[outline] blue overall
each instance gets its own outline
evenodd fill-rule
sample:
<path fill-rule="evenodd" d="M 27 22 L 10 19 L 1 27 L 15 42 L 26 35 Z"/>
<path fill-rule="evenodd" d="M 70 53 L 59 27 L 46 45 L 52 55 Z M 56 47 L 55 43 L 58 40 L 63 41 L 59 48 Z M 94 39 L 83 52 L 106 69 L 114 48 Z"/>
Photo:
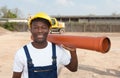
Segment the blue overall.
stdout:
<path fill-rule="evenodd" d="M 29 53 L 27 46 L 25 44 L 24 48 L 27 59 L 28 71 L 28 78 L 57 78 L 57 72 L 56 59 L 56 48 L 55 44 L 52 43 L 52 57 L 51 57 L 53 61 L 52 60 L 52 65 L 46 66 L 42 66 L 34 67 L 34 63 L 33 65 L 32 60 Z M 44 59 L 43 58 L 43 60 L 44 60 Z"/>

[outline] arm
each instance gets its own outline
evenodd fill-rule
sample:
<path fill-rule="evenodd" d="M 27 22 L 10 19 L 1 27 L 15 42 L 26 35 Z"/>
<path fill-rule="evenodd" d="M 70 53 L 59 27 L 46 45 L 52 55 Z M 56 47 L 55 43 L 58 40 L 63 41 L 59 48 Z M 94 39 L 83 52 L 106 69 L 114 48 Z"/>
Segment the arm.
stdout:
<path fill-rule="evenodd" d="M 24 50 L 22 48 L 18 50 L 15 55 L 14 60 L 13 67 L 13 71 L 12 78 L 21 78 L 24 68 L 25 64 L 24 66 L 24 59 L 25 61 L 24 56 L 23 52 L 24 54 L 23 50 L 24 52 Z"/>
<path fill-rule="evenodd" d="M 66 68 L 73 72 L 77 71 L 78 63 L 77 55 L 76 52 L 76 48 L 69 47 L 65 46 L 62 46 L 66 49 L 69 50 L 69 51 L 71 55 L 71 59 L 69 64 L 65 66 Z"/>
<path fill-rule="evenodd" d="M 21 78 L 21 76 L 22 72 L 13 72 L 12 78 Z"/>

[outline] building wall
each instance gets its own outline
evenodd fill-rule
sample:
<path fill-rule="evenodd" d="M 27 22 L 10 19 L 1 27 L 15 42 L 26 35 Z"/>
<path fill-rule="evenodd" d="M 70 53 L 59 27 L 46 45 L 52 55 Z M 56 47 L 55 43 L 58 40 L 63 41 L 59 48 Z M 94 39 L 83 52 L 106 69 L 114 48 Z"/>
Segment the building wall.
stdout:
<path fill-rule="evenodd" d="M 65 23 L 66 29 L 65 27 L 66 32 L 120 32 L 120 17 L 76 17 L 78 16 L 74 17 L 70 17 L 71 16 L 67 17 L 54 17 L 59 21 L 65 22 Z M 27 25 L 28 24 L 24 24 L 25 23 L 27 23 L 27 20 L 25 19 L 10 19 L 4 18 L 6 19 L 0 19 L 0 23 L 1 21 L 2 23 L 6 21 L 7 22 L 16 22 L 20 23 L 18 26 L 15 26 L 18 31 L 21 30 L 19 31 L 25 30 L 23 31 L 27 31 L 26 27 L 27 28 L 28 28 Z M 23 23 L 22 25 L 22 21 Z"/>
<path fill-rule="evenodd" d="M 70 22 L 66 22 L 65 25 L 66 26 L 65 31 L 68 32 L 120 32 L 120 24 L 114 24 L 104 23 L 100 24 L 102 23 L 79 23 L 75 22 L 77 23 Z"/>

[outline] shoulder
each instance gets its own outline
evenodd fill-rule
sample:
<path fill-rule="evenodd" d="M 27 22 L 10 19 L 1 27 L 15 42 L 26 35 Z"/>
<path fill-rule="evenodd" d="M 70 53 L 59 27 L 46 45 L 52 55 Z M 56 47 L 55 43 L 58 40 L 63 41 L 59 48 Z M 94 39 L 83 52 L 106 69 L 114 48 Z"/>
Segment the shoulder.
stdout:
<path fill-rule="evenodd" d="M 24 44 L 24 46 L 23 46 L 17 50 L 17 51 L 15 55 L 16 57 L 20 57 L 20 58 L 24 56 L 25 56 L 25 52 L 23 47 L 25 46 Z M 30 45 L 30 43 L 28 44 L 26 44 L 27 47 L 31 46 Z"/>
<path fill-rule="evenodd" d="M 56 52 L 59 56 L 62 55 L 69 55 L 69 51 L 63 48 L 61 45 L 55 44 L 56 48 Z M 51 45 L 55 43 L 48 42 L 48 45 L 51 46 L 53 46 Z"/>
<path fill-rule="evenodd" d="M 53 44 L 54 44 L 56 48 L 56 50 L 62 51 L 66 51 L 65 50 L 61 45 L 56 44 L 49 42 L 48 43 L 51 47 L 52 45 Z"/>

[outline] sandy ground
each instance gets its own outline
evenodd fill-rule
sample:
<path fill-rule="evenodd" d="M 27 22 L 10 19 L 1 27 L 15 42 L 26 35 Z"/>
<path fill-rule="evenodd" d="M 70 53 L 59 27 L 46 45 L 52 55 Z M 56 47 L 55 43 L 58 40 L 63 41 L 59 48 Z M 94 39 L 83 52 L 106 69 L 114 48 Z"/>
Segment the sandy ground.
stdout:
<path fill-rule="evenodd" d="M 71 72 L 69 71 L 65 68 L 62 69 L 60 75 L 59 73 L 59 78 L 120 78 L 120 45 L 120 33 L 64 33 L 67 34 L 72 35 L 89 36 L 108 36 L 110 38 L 111 42 L 111 48 L 109 52 L 104 54 L 94 51 L 82 49 L 77 49 L 78 61 L 79 61 L 78 70 L 77 72 Z M 14 56 L 16 52 L 19 48 L 25 44 L 27 44 L 30 40 L 30 33 L 28 32 L 9 32 L 5 31 L 7 32 L 0 32 L 0 65 L 0 78 L 11 78 L 12 74 L 12 68 Z"/>

